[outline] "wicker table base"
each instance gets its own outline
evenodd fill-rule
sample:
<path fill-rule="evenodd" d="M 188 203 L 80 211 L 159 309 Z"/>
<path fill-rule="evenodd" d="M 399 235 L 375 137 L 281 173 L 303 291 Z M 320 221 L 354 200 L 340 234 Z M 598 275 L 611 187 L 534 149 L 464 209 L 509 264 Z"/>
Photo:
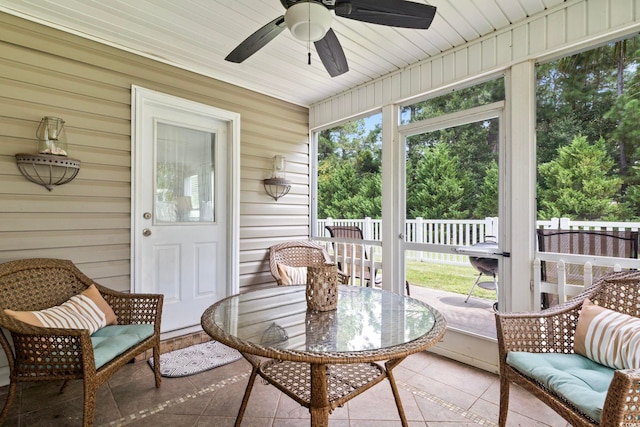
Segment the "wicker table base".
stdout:
<path fill-rule="evenodd" d="M 406 427 L 407 422 L 392 371 L 409 355 L 428 349 L 439 341 L 446 331 L 446 321 L 438 311 L 417 300 L 389 292 L 365 287 L 345 286 L 338 287 L 339 298 L 336 310 L 316 312 L 308 308 L 305 286 L 280 286 L 233 295 L 214 304 L 203 313 L 201 321 L 204 330 L 216 340 L 238 350 L 253 367 L 237 417 L 235 425 L 240 427 L 255 380 L 259 376 L 301 405 L 309 409 L 311 427 L 328 427 L 330 412 L 387 378 L 390 384 L 402 425 Z"/>
<path fill-rule="evenodd" d="M 309 408 L 311 416 L 311 427 L 327 427 L 329 414 L 335 409 L 387 378 L 389 379 L 403 427 L 408 425 L 391 370 L 401 362 L 404 358 L 387 362 L 385 368 L 374 362 L 367 363 L 345 364 L 313 364 L 309 363 L 277 360 L 268 360 L 263 362 L 258 358 L 252 355 L 243 353 L 244 357 L 252 364 L 253 368 L 236 421 L 235 426 L 240 427 L 257 374 L 258 375 L 303 406 Z"/>

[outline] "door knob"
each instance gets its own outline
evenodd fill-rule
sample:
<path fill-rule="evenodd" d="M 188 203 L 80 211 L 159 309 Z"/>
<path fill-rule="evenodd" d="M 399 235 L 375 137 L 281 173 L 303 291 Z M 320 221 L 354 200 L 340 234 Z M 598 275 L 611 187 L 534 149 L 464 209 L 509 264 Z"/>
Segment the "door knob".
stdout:
<path fill-rule="evenodd" d="M 142 229 L 144 230 L 142 232 L 143 236 L 147 237 L 151 235 L 152 233 L 150 229 Z"/>

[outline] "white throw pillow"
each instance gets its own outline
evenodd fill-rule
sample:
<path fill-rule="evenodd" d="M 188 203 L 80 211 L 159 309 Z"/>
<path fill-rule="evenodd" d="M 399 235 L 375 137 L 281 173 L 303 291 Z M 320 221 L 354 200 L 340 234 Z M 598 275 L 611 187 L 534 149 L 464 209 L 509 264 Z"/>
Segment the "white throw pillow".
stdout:
<path fill-rule="evenodd" d="M 299 285 L 306 284 L 307 278 L 307 267 L 294 267 L 283 264 L 278 263 L 277 266 L 278 270 L 281 280 L 281 285 Z"/>

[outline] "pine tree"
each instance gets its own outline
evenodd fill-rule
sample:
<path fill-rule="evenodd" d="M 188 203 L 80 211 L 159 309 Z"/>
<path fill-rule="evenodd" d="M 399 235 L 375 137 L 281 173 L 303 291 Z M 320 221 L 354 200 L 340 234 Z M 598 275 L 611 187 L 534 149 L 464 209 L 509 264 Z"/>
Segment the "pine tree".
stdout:
<path fill-rule="evenodd" d="M 623 207 L 616 203 L 616 198 L 623 180 L 617 174 L 613 174 L 615 162 L 607 152 L 606 145 L 602 138 L 590 145 L 585 136 L 577 136 L 570 145 L 560 148 L 556 159 L 539 166 L 538 171 L 547 184 L 547 188 L 539 191 L 540 212 L 538 216 L 542 219 L 548 219 L 552 217 L 567 217 L 577 220 L 608 220 L 617 218 Z"/>

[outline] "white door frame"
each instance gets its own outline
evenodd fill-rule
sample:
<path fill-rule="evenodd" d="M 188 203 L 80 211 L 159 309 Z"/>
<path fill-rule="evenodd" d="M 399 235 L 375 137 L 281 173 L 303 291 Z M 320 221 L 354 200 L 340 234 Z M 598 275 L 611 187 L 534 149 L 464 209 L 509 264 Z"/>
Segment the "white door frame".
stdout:
<path fill-rule="evenodd" d="M 398 125 L 398 106 L 390 105 L 383 108 L 383 141 L 392 141 L 391 145 L 383 143 L 383 240 L 383 259 L 393 260 L 390 266 L 385 263 L 382 288 L 400 293 L 405 282 L 404 253 L 409 245 L 404 241 L 405 203 L 405 137 L 412 135 L 438 129 L 448 126 L 464 124 L 491 118 L 498 118 L 500 122 L 500 132 L 499 167 L 502 172 L 499 183 L 499 217 L 503 218 L 507 214 L 508 201 L 505 196 L 508 192 L 508 183 L 505 179 L 504 171 L 508 169 L 508 150 L 506 140 L 505 101 L 499 101 L 494 103 L 423 121 L 404 125 Z M 430 350 L 441 355 L 493 372 L 497 372 L 498 355 L 495 340 L 465 331 L 457 330 L 449 330 L 443 340 Z M 510 290 L 503 292 L 504 288 L 509 288 L 510 281 L 505 272 L 509 271 L 510 258 L 503 258 L 499 264 L 501 281 L 505 283 L 499 295 L 501 307 L 508 307 Z M 503 249 L 509 246 L 508 240 L 509 232 L 504 226 L 504 222 L 500 220 L 500 233 L 499 240 Z"/>
<path fill-rule="evenodd" d="M 200 104 L 205 106 L 214 118 L 228 123 L 229 143 L 227 150 L 227 181 L 228 185 L 226 202 L 228 229 L 226 253 L 227 253 L 227 263 L 226 294 L 230 295 L 239 292 L 239 220 L 240 156 L 240 114 L 207 105 Z M 138 229 L 141 229 L 142 213 L 137 201 L 142 200 L 141 186 L 137 184 L 137 172 L 136 145 L 142 143 L 141 131 L 143 126 L 137 126 L 137 122 L 142 116 L 142 110 L 144 102 L 158 102 L 171 105 L 188 110 L 196 102 L 141 87 L 132 84 L 132 114 L 131 177 L 131 292 L 139 292 L 142 279 L 138 271 L 136 261 L 140 255 L 140 247 L 136 246 Z M 177 334 L 188 333 L 192 330 L 179 330 Z M 200 329 L 195 326 L 194 330 Z"/>
<path fill-rule="evenodd" d="M 406 215 L 404 213 L 406 199 L 405 188 L 406 183 L 405 170 L 405 139 L 410 136 L 495 118 L 499 120 L 499 170 L 503 172 L 506 166 L 505 153 L 506 148 L 504 115 L 505 101 L 499 101 L 494 103 L 461 111 L 422 121 L 398 126 L 397 146 L 394 153 L 395 157 L 394 165 L 395 171 L 394 175 L 397 179 L 392 206 L 394 207 L 396 224 L 394 228 L 397 231 L 390 241 L 398 241 L 395 262 L 396 277 L 391 278 L 390 290 L 399 291 L 393 288 L 405 283 L 404 270 L 405 259 L 404 254 L 406 249 L 439 251 L 439 245 L 427 244 L 410 244 L 405 242 L 403 236 Z M 505 187 L 504 172 L 499 181 L 499 204 L 500 208 L 499 217 L 504 217 L 506 212 L 505 203 Z M 507 241 L 507 231 L 499 221 L 499 240 L 501 249 Z M 504 275 L 504 265 L 508 263 L 508 257 L 500 260 L 500 270 L 498 274 L 502 283 Z M 499 296 L 501 307 L 505 307 L 507 301 L 501 292 Z M 504 284 L 505 289 L 509 287 L 509 278 L 505 277 Z M 494 256 L 499 260 L 502 256 Z"/>

